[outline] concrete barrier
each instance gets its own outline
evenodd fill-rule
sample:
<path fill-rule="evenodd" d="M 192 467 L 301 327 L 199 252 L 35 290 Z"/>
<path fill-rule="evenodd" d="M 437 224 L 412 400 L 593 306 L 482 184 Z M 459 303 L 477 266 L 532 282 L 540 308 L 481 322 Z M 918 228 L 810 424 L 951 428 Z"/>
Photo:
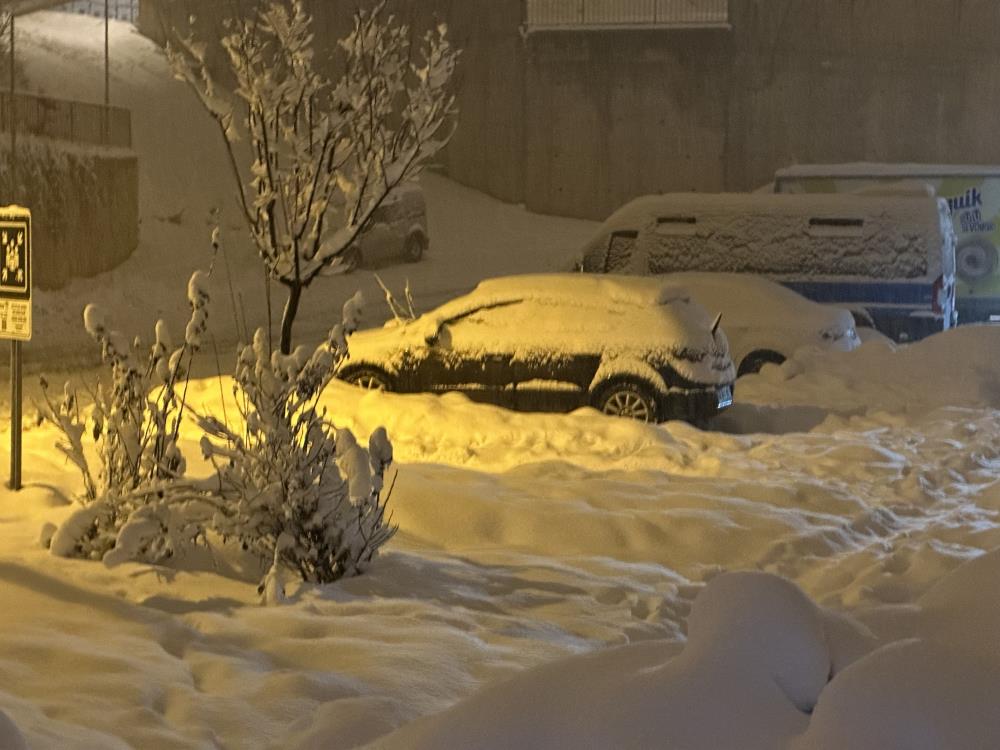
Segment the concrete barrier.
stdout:
<path fill-rule="evenodd" d="M 33 268 L 35 285 L 42 289 L 59 289 L 72 279 L 92 276 L 115 267 L 129 257 L 138 244 L 138 159 L 129 149 L 89 147 L 31 136 L 18 136 L 17 186 L 10 185 L 11 170 L 9 141 L 0 140 L 0 202 L 25 205 L 33 211 Z"/>

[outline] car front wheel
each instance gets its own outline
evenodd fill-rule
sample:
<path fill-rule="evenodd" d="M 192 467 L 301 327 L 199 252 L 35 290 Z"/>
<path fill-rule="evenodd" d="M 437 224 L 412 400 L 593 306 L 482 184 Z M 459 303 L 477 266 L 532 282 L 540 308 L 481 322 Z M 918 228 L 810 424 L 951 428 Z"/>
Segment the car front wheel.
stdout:
<path fill-rule="evenodd" d="M 606 386 L 599 394 L 595 402 L 596 408 L 604 414 L 635 419 L 643 422 L 652 423 L 657 421 L 657 409 L 656 400 L 651 388 L 636 382 L 623 381 Z"/>
<path fill-rule="evenodd" d="M 392 390 L 390 379 L 383 373 L 378 370 L 367 368 L 351 371 L 340 378 L 353 385 L 369 390 L 382 390 L 387 391 Z"/>

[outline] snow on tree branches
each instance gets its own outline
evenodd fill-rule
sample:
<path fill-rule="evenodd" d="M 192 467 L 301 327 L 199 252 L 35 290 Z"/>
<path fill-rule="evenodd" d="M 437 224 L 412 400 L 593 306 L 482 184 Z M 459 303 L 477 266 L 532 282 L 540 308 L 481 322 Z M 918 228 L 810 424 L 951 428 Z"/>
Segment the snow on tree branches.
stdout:
<path fill-rule="evenodd" d="M 90 304 L 83 313 L 85 328 L 101 347 L 103 362 L 112 370 L 109 387 L 97 386 L 88 418 L 68 383 L 60 399 L 51 395 L 44 379 L 40 418 L 55 424 L 62 436 L 56 447 L 80 470 L 85 487 L 81 505 L 58 528 L 43 535 L 53 554 L 101 560 L 110 567 L 131 560 L 159 564 L 196 543 L 236 541 L 270 567 L 261 585 L 266 602 L 279 602 L 283 596 L 283 572 L 290 569 L 307 582 L 326 583 L 362 572 L 395 530 L 386 515 L 386 500 L 382 498 L 384 473 L 392 461 L 392 447 L 383 428 L 376 429 L 363 449 L 350 431 L 333 426 L 317 403 L 340 360 L 347 356 L 347 339 L 358 327 L 363 301 L 359 292 L 343 306 L 343 319 L 311 353 L 302 345 L 289 355 L 269 351 L 263 329 L 238 354 L 233 391 L 241 416 L 233 425 L 210 415 L 194 415 L 202 431 L 201 452 L 216 470 L 208 478 L 187 478 L 187 464 L 178 447 L 182 417 L 192 411 L 185 401 L 191 362 L 208 328 L 208 273 L 193 273 L 186 292 L 192 309 L 183 344 L 174 348 L 163 320 L 155 325 L 155 342 L 149 350 L 108 327 L 100 307 Z"/>
<path fill-rule="evenodd" d="M 326 583 L 361 572 L 396 529 L 387 522 L 385 501 L 381 497 L 384 472 L 392 460 L 392 449 L 383 427 L 374 432 L 365 451 L 348 429 L 336 429 L 317 406 L 318 397 L 331 378 L 335 363 L 346 356 L 345 335 L 351 331 L 357 297 L 345 304 L 344 323 L 335 327 L 321 345 L 309 355 L 301 345 L 290 355 L 267 352 L 265 332 L 258 328 L 253 343 L 241 348 L 235 377 L 243 430 L 236 430 L 207 415 L 198 418 L 205 435 L 201 442 L 203 453 L 216 467 L 219 485 L 212 492 L 225 502 L 218 502 L 211 528 L 227 539 L 235 539 L 263 560 L 274 560 L 263 585 L 265 597 L 279 598 L 281 568 L 294 570 L 304 581 Z"/>
<path fill-rule="evenodd" d="M 343 72 L 334 82 L 315 71 L 312 20 L 300 0 L 270 1 L 250 17 L 229 19 L 229 33 L 220 41 L 236 83 L 231 92 L 215 82 L 205 63 L 206 47 L 190 39 L 174 40 L 167 48 L 176 76 L 190 83 L 223 134 L 243 213 L 268 274 L 289 290 L 282 320 L 280 349 L 286 355 L 291 352 L 292 329 L 302 292 L 326 267 L 338 268 L 338 260 L 366 227 L 372 215 L 395 187 L 410 179 L 447 143 L 454 129 L 457 110 L 450 84 L 459 52 L 448 43 L 445 25 L 432 28 L 415 44 L 408 27 L 386 12 L 384 1 L 355 14 L 353 30 L 332 49 L 323 67 Z"/>
<path fill-rule="evenodd" d="M 138 337 L 131 341 L 122 333 L 108 328 L 101 307 L 90 303 L 82 313 L 86 330 L 100 346 L 103 363 L 110 368 L 110 383 L 99 383 L 91 396 L 93 404 L 88 418 L 81 410 L 77 394 L 66 384 L 61 398 L 54 398 L 42 378 L 43 400 L 39 417 L 54 424 L 63 434 L 57 448 L 80 470 L 85 488 L 84 505 L 63 524 L 51 539 L 53 553 L 114 561 L 127 546 L 130 559 L 159 562 L 173 554 L 179 545 L 196 537 L 200 532 L 166 503 L 164 488 L 184 475 L 186 464 L 178 445 L 190 367 L 207 326 L 209 297 L 206 272 L 193 273 L 187 289 L 191 312 L 184 343 L 174 349 L 165 323 L 161 320 L 155 324 L 155 343 L 147 350 Z M 91 442 L 94 450 L 85 450 L 84 437 Z"/>

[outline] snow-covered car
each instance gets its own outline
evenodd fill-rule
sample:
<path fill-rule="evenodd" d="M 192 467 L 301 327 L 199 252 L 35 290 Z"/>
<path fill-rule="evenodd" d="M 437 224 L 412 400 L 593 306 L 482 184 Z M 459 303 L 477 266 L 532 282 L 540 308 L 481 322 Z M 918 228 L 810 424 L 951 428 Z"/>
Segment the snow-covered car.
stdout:
<path fill-rule="evenodd" d="M 573 274 L 538 274 L 484 280 L 471 292 L 409 322 L 390 321 L 384 328 L 354 333 L 349 342 L 350 355 L 338 368 L 337 377 L 360 386 L 400 392 L 462 392 L 472 399 L 519 410 L 568 411 L 588 404 L 605 413 L 651 422 L 677 418 L 697 422 L 709 418 L 732 403 L 735 371 L 724 332 L 703 307 L 691 300 L 686 290 L 656 278 Z"/>
<path fill-rule="evenodd" d="M 421 259 L 429 244 L 425 195 L 419 183 L 409 182 L 398 186 L 391 191 L 380 206 L 374 211 L 368 224 L 352 245 L 344 251 L 342 258 L 346 270 L 351 271 L 361 267 L 376 267 L 397 261 L 416 262 Z"/>
<path fill-rule="evenodd" d="M 694 300 L 710 310 L 722 313 L 722 323 L 729 341 L 731 355 L 739 376 L 757 372 L 767 363 L 780 364 L 801 347 L 818 347 L 848 352 L 860 345 L 853 316 L 849 310 L 814 302 L 780 284 L 752 274 L 723 273 L 679 272 L 658 277 L 688 290 Z"/>

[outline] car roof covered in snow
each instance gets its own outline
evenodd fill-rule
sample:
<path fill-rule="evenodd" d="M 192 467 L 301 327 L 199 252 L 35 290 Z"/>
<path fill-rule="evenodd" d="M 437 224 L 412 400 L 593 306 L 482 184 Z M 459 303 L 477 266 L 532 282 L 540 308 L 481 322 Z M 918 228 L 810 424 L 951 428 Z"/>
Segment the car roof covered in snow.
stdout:
<path fill-rule="evenodd" d="M 550 301 L 566 300 L 581 304 L 591 303 L 602 306 L 613 304 L 647 307 L 688 299 L 688 292 L 682 287 L 659 278 L 618 275 L 597 275 L 578 273 L 552 273 L 515 275 L 484 280 L 468 295 L 461 299 L 474 304 L 489 304 L 492 300 L 535 299 Z"/>
<path fill-rule="evenodd" d="M 665 274 L 659 277 L 687 290 L 693 299 L 712 313 L 723 312 L 723 324 L 726 328 L 735 326 L 776 325 L 796 329 L 820 329 L 840 324 L 850 326 L 853 320 L 849 311 L 830 305 L 820 304 L 806 298 L 785 286 L 759 275 L 742 273 L 684 271 Z"/>
<path fill-rule="evenodd" d="M 776 172 L 776 178 L 831 177 L 840 178 L 859 177 L 879 178 L 908 177 L 994 176 L 1000 177 L 1000 165 L 972 165 L 938 164 L 858 162 L 834 164 L 799 164 L 780 169 Z"/>

